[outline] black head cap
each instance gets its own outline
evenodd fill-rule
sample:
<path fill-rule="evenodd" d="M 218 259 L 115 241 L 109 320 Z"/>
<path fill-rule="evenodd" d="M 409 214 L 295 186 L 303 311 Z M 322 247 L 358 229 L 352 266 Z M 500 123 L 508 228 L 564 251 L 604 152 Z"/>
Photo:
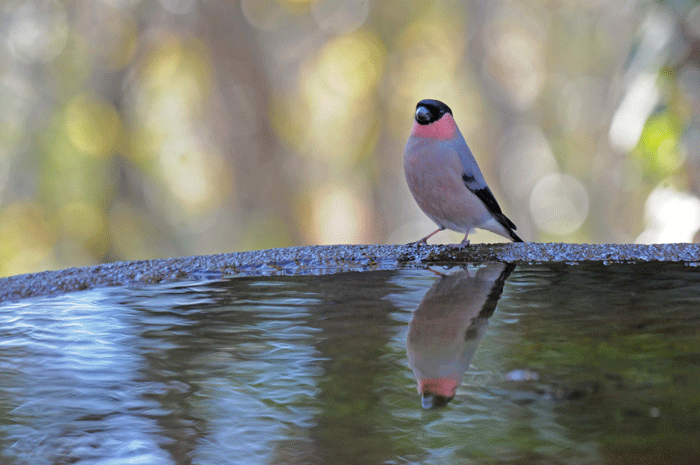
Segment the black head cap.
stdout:
<path fill-rule="evenodd" d="M 438 100 L 425 99 L 420 101 L 416 106 L 415 119 L 419 124 L 426 125 L 438 120 L 447 113 L 452 114 L 450 107 Z"/>

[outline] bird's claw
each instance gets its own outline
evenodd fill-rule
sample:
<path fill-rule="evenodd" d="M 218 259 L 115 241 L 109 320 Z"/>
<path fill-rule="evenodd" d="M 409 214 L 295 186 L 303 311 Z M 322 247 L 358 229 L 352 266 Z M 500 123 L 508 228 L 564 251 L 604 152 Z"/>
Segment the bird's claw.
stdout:
<path fill-rule="evenodd" d="M 466 248 L 466 247 L 470 245 L 470 241 L 468 240 L 464 240 L 458 244 L 453 244 L 453 247 L 458 250 L 462 250 Z"/>

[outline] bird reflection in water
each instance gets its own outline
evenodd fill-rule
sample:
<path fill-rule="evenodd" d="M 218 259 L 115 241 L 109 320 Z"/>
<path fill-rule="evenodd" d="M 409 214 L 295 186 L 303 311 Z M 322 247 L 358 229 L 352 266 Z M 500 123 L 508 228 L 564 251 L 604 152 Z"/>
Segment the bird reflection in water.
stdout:
<path fill-rule="evenodd" d="M 516 265 L 501 263 L 489 263 L 474 272 L 464 268 L 450 274 L 437 273 L 440 277 L 427 292 L 412 317 L 407 338 L 407 352 L 409 364 L 414 372 L 423 408 L 428 409 L 444 406 L 454 398 L 456 389 L 469 366 L 487 324 L 488 318 L 493 314 L 505 281 Z"/>

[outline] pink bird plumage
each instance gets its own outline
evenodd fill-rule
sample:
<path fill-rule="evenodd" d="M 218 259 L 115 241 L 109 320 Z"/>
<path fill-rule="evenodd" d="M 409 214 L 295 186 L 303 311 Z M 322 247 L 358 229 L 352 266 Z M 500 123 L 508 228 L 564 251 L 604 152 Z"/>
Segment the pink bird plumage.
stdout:
<path fill-rule="evenodd" d="M 443 407 L 453 398 L 465 372 L 469 367 L 480 340 L 484 334 L 488 319 L 494 311 L 506 280 L 516 265 L 493 262 L 479 268 L 474 275 L 466 269 L 460 269 L 454 273 L 441 276 L 426 293 L 412 317 L 407 338 L 407 356 L 415 377 L 423 408 Z"/>
<path fill-rule="evenodd" d="M 516 242 L 524 242 L 515 232 L 516 225 L 503 214 L 494 196 L 488 187 L 472 153 L 457 126 L 450 108 L 439 100 L 421 100 L 417 105 L 413 127 L 404 152 L 404 169 L 409 189 L 422 211 L 438 225 L 438 229 L 414 244 L 426 244 L 428 239 L 438 232 L 449 229 L 466 234 L 459 247 L 469 245 L 468 235 L 476 228 L 488 230 Z"/>

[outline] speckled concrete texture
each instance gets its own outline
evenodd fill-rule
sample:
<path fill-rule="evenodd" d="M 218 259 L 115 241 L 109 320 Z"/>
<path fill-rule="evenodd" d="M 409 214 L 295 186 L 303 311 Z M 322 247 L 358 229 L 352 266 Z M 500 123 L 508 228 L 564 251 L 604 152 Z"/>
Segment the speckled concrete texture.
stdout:
<path fill-rule="evenodd" d="M 428 265 L 456 265 L 468 262 L 496 261 L 520 264 L 561 262 L 570 264 L 589 261 L 612 262 L 700 262 L 700 244 L 663 244 L 651 245 L 617 244 L 509 243 L 505 244 L 475 244 L 460 250 L 452 246 L 432 245 L 428 246 L 392 245 L 349 245 L 296 247 L 204 256 L 113 263 L 81 268 L 75 268 L 9 277 L 0 279 L 0 302 L 38 296 L 53 295 L 100 287 L 127 285 L 139 285 L 164 281 L 213 279 L 226 276 L 321 274 L 356 271 L 416 268 Z"/>

